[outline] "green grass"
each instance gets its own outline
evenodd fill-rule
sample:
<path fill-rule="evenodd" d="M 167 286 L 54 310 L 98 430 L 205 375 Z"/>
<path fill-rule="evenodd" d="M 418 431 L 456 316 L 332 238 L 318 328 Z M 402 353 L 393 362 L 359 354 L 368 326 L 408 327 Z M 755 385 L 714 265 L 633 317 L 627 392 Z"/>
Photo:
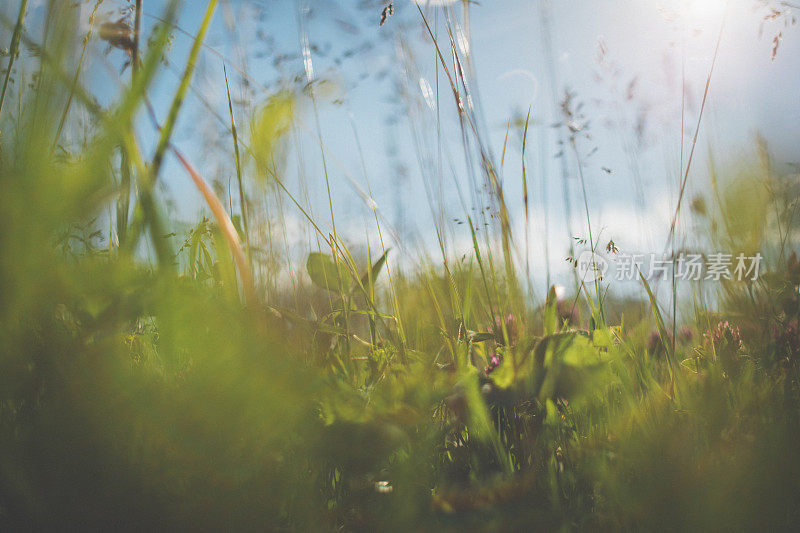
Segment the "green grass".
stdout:
<path fill-rule="evenodd" d="M 0 530 L 440 530 L 792 530 L 800 527 L 800 325 L 800 264 L 795 253 L 796 176 L 779 176 L 760 140 L 750 161 L 717 161 L 710 197 L 692 201 L 693 215 L 715 245 L 767 256 L 769 268 L 757 282 L 725 282 L 696 290 L 681 317 L 667 316 L 644 277 L 639 299 L 618 299 L 600 282 L 574 285 L 572 294 L 560 301 L 553 287 L 539 305 L 529 295 L 528 244 L 514 238 L 505 187 L 473 114 L 466 111 L 462 126 L 497 218 L 480 233 L 484 218 L 468 219 L 473 252 L 452 258 L 439 235 L 441 257 L 407 257 L 408 249 L 391 248 L 379 213 L 373 213 L 382 246 L 361 255 L 334 230 L 314 212 L 282 183 L 282 150 L 296 123 L 294 94 L 278 92 L 255 114 L 248 146 L 226 82 L 228 145 L 236 190 L 219 191 L 171 140 L 216 3 L 210 1 L 151 158 L 142 153 L 135 117 L 153 112 L 146 96 L 160 70 L 171 27 L 164 23 L 132 53 L 133 75 L 109 108 L 97 105 L 81 74 L 82 51 L 73 9 L 53 2 L 45 48 L 24 30 L 25 1 L 13 28 L 12 46 L 36 51 L 36 90 L 17 96 L 22 114 L 0 106 L 0 460 Z M 169 218 L 157 186 L 164 158 L 173 155 L 199 190 L 210 214 L 188 230 Z M 265 241 L 258 211 L 272 206 L 279 222 L 286 208 L 303 215 L 316 233 L 297 277 L 275 281 L 291 255 L 274 235 Z M 452 91 L 465 90 L 464 69 L 444 60 L 456 49 L 452 35 L 437 38 L 425 21 Z M 91 118 L 88 132 L 78 146 L 62 143 L 61 134 L 78 128 L 76 108 Z M 534 178 L 523 162 L 525 209 Z M 179 3 L 171 2 L 161 19 L 175 21 Z"/>

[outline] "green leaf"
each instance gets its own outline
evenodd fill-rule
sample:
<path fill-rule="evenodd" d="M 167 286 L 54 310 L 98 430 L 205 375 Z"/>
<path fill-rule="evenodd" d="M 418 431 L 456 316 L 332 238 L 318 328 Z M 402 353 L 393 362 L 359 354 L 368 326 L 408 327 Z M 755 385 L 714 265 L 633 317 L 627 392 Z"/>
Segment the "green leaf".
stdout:
<path fill-rule="evenodd" d="M 319 253 L 311 253 L 308 257 L 306 264 L 307 271 L 312 282 L 319 287 L 330 291 L 339 292 L 340 282 L 343 286 L 350 286 L 352 283 L 352 277 L 344 264 L 340 263 L 336 264 L 330 255 Z"/>
<path fill-rule="evenodd" d="M 273 155 L 280 140 L 290 127 L 294 116 L 294 100 L 291 94 L 287 92 L 280 92 L 270 97 L 268 101 L 257 111 L 251 125 L 251 147 L 253 155 L 260 171 L 271 167 Z"/>
<path fill-rule="evenodd" d="M 601 349 L 586 335 L 576 332 L 569 332 L 543 338 L 536 347 L 534 360 L 540 365 L 535 376 L 533 391 L 541 401 L 553 398 L 564 398 L 573 401 L 589 397 L 602 385 L 612 379 L 610 363 L 613 356 L 605 349 Z"/>
<path fill-rule="evenodd" d="M 502 389 L 506 389 L 510 387 L 514 384 L 515 372 L 513 366 L 513 362 L 510 357 L 504 357 L 501 361 L 500 365 L 492 371 L 491 378 L 496 386 Z"/>
<path fill-rule="evenodd" d="M 464 373 L 458 384 L 463 392 L 467 405 L 469 420 L 470 435 L 490 446 L 493 450 L 499 463 L 507 473 L 511 474 L 512 468 L 511 462 L 508 452 L 502 443 L 492 420 L 492 416 L 480 392 L 478 369 L 470 366 Z"/>
<path fill-rule="evenodd" d="M 386 250 L 378 260 L 374 264 L 368 272 L 363 275 L 360 281 L 363 288 L 368 289 L 371 282 L 374 286 L 374 283 L 383 267 L 390 249 L 386 249 Z"/>
<path fill-rule="evenodd" d="M 386 263 L 386 257 L 389 253 L 390 248 L 387 248 L 383 254 L 361 278 L 358 282 L 354 282 L 350 290 L 352 293 L 359 285 L 371 299 L 370 282 L 373 286 L 377 278 Z"/>

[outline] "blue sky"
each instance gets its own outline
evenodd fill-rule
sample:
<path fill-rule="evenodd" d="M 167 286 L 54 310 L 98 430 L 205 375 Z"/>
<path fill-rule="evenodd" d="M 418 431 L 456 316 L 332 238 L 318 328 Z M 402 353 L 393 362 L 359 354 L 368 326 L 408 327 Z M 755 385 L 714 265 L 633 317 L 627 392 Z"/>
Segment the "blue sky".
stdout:
<path fill-rule="evenodd" d="M 594 228 L 628 249 L 652 251 L 662 248 L 677 196 L 682 138 L 688 150 L 724 12 L 724 0 L 568 0 L 549 2 L 550 26 L 542 25 L 543 1 L 486 0 L 471 6 L 469 50 L 476 71 L 469 81 L 477 92 L 488 145 L 499 163 L 509 121 L 532 111 L 526 162 L 531 193 L 530 257 L 538 280 L 546 269 L 545 250 L 555 278 L 570 276 L 563 265 L 572 236 L 587 236 L 583 202 L 575 159 L 567 150 L 568 194 L 574 215 L 567 224 L 557 129 L 550 126 L 560 118 L 557 102 L 568 86 L 583 104 L 591 139 L 579 142 Z M 330 220 L 318 135 L 324 144 L 338 230 L 356 246 L 377 238 L 369 205 L 375 202 L 388 229 L 395 228 L 408 248 L 436 250 L 429 198 L 449 222 L 466 216 L 454 184 L 470 189 L 455 105 L 441 70 L 436 108 L 436 59 L 413 1 L 394 0 L 395 13 L 382 28 L 377 25 L 383 1 L 221 1 L 207 40 L 207 45 L 226 58 L 239 124 L 244 132 L 255 108 L 278 88 L 303 86 L 306 74 L 301 51 L 301 23 L 310 41 L 320 128 L 316 128 L 313 102 L 306 96 L 298 100 L 298 132 L 287 145 L 284 181 L 292 192 L 307 200 L 324 228 Z M 689 184 L 690 194 L 704 191 L 707 154 L 736 165 L 758 131 L 766 137 L 779 162 L 797 159 L 796 140 L 800 131 L 800 29 L 772 21 L 763 26 L 756 0 L 731 0 Z M 193 92 L 180 118 L 175 142 L 210 179 L 226 183 L 234 177 L 229 138 L 223 133 L 227 110 L 221 57 L 206 49 L 193 82 Z M 111 99 L 128 74 L 119 72 L 124 59 L 119 51 L 104 55 L 104 44 L 96 42 L 86 68 L 94 93 Z M 524 235 L 521 194 L 521 133 L 511 128 L 503 173 L 516 239 Z M 189 221 L 203 208 L 187 176 L 171 159 L 162 176 L 172 199 L 172 216 Z M 177 67 L 166 67 L 150 95 L 158 114 L 164 117 L 177 83 Z M 300 213 L 286 205 L 286 238 L 302 248 L 313 241 Z M 191 34 L 198 28 L 207 2 L 186 1 L 178 25 Z M 450 224 L 448 239 L 453 256 L 471 247 L 465 225 Z M 446 36 L 444 7 L 423 4 L 423 10 L 441 39 Z M 175 65 L 183 65 L 191 40 L 177 32 L 168 58 Z M 145 32 L 149 32 L 163 8 L 163 0 L 145 0 Z M 143 115 L 139 135 L 145 148 L 153 142 L 152 127 Z M 687 90 L 683 136 L 681 132 L 681 73 L 684 67 Z M 484 207 L 481 197 L 466 195 L 467 211 Z M 112 18 L 121 2 L 106 1 L 100 11 Z M 29 22 L 41 16 L 43 2 L 33 2 Z M 464 27 L 460 9 L 451 10 L 455 29 Z M 773 36 L 783 33 L 777 56 L 771 59 Z M 547 54 L 544 32 L 550 30 L 552 53 Z M 365 202 L 366 176 L 373 194 Z M 84 22 L 93 1 L 82 6 Z M 257 83 L 246 84 L 238 69 Z"/>

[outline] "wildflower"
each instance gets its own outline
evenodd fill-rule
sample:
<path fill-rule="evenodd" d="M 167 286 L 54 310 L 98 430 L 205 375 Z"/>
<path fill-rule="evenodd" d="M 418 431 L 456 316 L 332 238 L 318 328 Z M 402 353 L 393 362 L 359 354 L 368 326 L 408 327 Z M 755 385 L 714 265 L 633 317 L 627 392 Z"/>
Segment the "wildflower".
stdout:
<path fill-rule="evenodd" d="M 706 341 L 714 343 L 715 347 L 726 347 L 731 346 L 737 349 L 743 349 L 743 345 L 739 328 L 737 326 L 733 326 L 727 321 L 720 321 L 715 328 L 705 333 L 704 338 L 705 336 Z"/>
<path fill-rule="evenodd" d="M 652 330 L 648 338 L 647 345 L 648 351 L 652 353 L 656 353 L 662 350 L 663 346 L 660 335 L 658 330 Z"/>
<path fill-rule="evenodd" d="M 510 313 L 505 318 L 504 323 L 509 345 L 516 345 L 518 338 L 518 331 L 516 317 Z M 495 337 L 495 341 L 500 345 L 505 345 L 505 338 L 503 332 L 503 324 L 501 321 L 501 317 L 496 316 L 492 328 L 492 332 Z"/>
<path fill-rule="evenodd" d="M 502 359 L 500 355 L 496 351 L 492 351 L 489 360 L 488 365 L 484 368 L 484 372 L 488 375 L 489 374 L 500 365 Z"/>

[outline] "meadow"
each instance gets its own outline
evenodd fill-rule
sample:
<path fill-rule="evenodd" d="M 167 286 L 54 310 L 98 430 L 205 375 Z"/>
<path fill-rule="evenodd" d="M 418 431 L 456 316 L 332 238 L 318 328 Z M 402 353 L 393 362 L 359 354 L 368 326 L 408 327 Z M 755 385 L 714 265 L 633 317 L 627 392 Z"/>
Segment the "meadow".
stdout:
<path fill-rule="evenodd" d="M 775 157 L 768 142 L 757 135 L 732 158 L 697 145 L 707 99 L 713 96 L 714 67 L 700 83 L 699 116 L 686 124 L 667 238 L 651 251 L 670 260 L 661 277 L 629 263 L 628 291 L 616 291 L 611 278 L 627 253 L 593 219 L 586 175 L 591 128 L 579 96 L 558 88 L 558 124 L 535 125 L 537 111 L 493 118 L 507 124 L 503 145 L 491 147 L 460 29 L 484 7 L 473 2 L 363 2 L 358 6 L 377 29 L 408 20 L 422 37 L 420 48 L 392 41 L 402 51 L 426 50 L 438 74 L 435 95 L 422 85 L 422 102 L 435 97 L 440 123 L 409 114 L 427 197 L 408 200 L 429 207 L 432 222 L 408 240 L 373 201 L 371 190 L 389 186 L 399 175 L 371 175 L 358 189 L 367 206 L 365 239 L 358 243 L 334 214 L 341 156 L 323 140 L 352 125 L 325 123 L 325 108 L 337 106 L 324 75 L 310 73 L 312 44 L 300 33 L 301 74 L 270 87 L 258 86 L 257 75 L 205 42 L 215 17 L 231 17 L 230 2 L 31 2 L 20 0 L 0 9 L 0 83 L 0 530 L 9 531 L 71 530 L 314 531 L 798 530 L 800 524 L 800 277 L 797 166 Z M 554 132 L 578 193 L 569 197 L 576 219 L 549 220 L 550 225 L 581 223 L 549 260 L 567 273 L 558 284 L 530 265 L 545 237 L 532 220 L 541 187 L 561 188 L 559 165 L 546 177 L 527 159 L 544 129 Z M 443 159 L 435 131 L 444 124 L 461 143 L 461 213 L 454 217 L 443 199 Z M 776 28 L 771 59 L 794 28 L 796 6 L 758 1 L 753 15 Z M 205 109 L 194 84 L 205 55 L 225 63 L 215 78 L 225 111 Z M 166 179 L 179 174 L 201 204 L 189 223 L 177 213 Z M 217 124 L 204 143 L 182 139 L 175 124 L 188 113 Z M 318 156 L 317 182 L 324 208 L 313 207 L 297 169 Z M 103 83 L 84 65 L 97 47 L 119 83 Z M 700 159 L 713 161 L 704 186 L 689 187 Z M 678 280 L 689 256 L 700 258 L 698 277 Z M 168 69 L 177 77 L 171 91 L 153 89 Z M 188 9 L 200 13 L 193 28 L 180 28 Z M 359 161 L 384 156 L 349 147 Z M 407 64 L 394 67 L 420 89 Z M 305 238 L 289 238 L 298 219 Z M 301 151 L 297 131 L 313 138 Z M 739 257 L 750 260 L 745 271 L 736 271 Z M 453 245 L 455 231 L 466 249 Z"/>

